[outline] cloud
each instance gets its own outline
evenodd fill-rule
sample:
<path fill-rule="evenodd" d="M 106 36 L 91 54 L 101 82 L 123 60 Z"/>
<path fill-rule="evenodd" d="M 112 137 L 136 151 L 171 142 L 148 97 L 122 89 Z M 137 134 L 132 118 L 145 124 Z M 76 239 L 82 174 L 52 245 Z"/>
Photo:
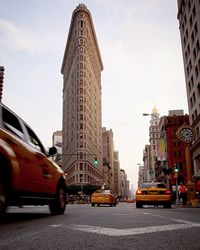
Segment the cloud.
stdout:
<path fill-rule="evenodd" d="M 10 47 L 14 50 L 19 51 L 27 51 L 30 53 L 37 53 L 43 51 L 44 48 L 41 42 L 40 38 L 37 34 L 25 27 L 21 27 L 17 25 L 7 21 L 3 19 L 0 19 L 0 29 L 2 34 L 0 37 L 0 42 L 6 46 L 6 47 Z"/>

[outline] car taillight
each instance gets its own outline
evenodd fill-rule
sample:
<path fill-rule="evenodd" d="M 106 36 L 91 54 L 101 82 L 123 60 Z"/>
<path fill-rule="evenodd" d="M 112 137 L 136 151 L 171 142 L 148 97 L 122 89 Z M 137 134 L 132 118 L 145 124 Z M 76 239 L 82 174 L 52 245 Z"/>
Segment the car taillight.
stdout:
<path fill-rule="evenodd" d="M 141 190 L 137 190 L 136 194 L 137 193 L 138 194 L 142 194 L 142 191 Z"/>
<path fill-rule="evenodd" d="M 170 190 L 166 190 L 165 193 L 166 194 L 171 194 L 171 191 Z"/>

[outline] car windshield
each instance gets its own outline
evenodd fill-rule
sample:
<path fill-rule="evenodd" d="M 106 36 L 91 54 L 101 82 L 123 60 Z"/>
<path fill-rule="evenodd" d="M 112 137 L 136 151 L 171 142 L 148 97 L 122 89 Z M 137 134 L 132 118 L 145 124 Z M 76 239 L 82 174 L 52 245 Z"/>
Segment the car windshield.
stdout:
<path fill-rule="evenodd" d="M 142 188 L 166 188 L 166 185 L 163 183 L 144 183 L 139 187 Z"/>
<path fill-rule="evenodd" d="M 110 190 L 96 190 L 95 193 L 108 194 L 112 193 L 111 192 Z"/>

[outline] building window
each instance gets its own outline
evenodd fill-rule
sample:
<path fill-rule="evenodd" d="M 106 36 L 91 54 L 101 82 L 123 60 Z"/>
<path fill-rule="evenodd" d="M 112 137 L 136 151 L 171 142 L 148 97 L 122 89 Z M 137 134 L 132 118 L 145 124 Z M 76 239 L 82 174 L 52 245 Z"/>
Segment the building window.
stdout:
<path fill-rule="evenodd" d="M 195 106 L 196 100 L 195 91 L 193 94 L 193 102 Z"/>
<path fill-rule="evenodd" d="M 200 49 L 199 40 L 197 40 L 196 45 L 197 55 L 199 53 Z"/>
<path fill-rule="evenodd" d="M 196 15 L 196 13 L 195 4 L 192 11 L 193 17 L 197 16 Z"/>
<path fill-rule="evenodd" d="M 198 31 L 197 24 L 196 22 L 194 27 L 195 35 L 197 35 Z"/>
<path fill-rule="evenodd" d="M 191 15 L 189 20 L 190 24 L 190 28 L 192 26 L 193 20 L 192 16 Z"/>
<path fill-rule="evenodd" d="M 198 96 L 200 96 L 200 81 L 197 85 Z"/>
<path fill-rule="evenodd" d="M 198 139 L 200 136 L 199 126 L 198 128 L 197 126 L 196 131 L 196 135 Z"/>
<path fill-rule="evenodd" d="M 188 8 L 190 11 L 191 7 L 191 3 L 190 0 L 188 2 Z"/>
<path fill-rule="evenodd" d="M 177 151 L 174 151 L 174 158 L 177 158 Z"/>
<path fill-rule="evenodd" d="M 195 47 L 193 51 L 193 56 L 196 61 L 196 56 L 197 56 Z"/>
<path fill-rule="evenodd" d="M 83 163 L 80 163 L 80 171 L 84 170 L 83 169 Z M 82 175 L 79 176 L 81 177 Z M 81 178 L 80 178 L 80 179 L 81 179 Z"/>
<path fill-rule="evenodd" d="M 190 108 L 192 109 L 193 106 L 192 97 L 190 99 Z"/>
<path fill-rule="evenodd" d="M 195 71 L 196 79 L 198 77 L 198 73 L 199 69 L 198 71 L 198 66 L 195 67 Z"/>

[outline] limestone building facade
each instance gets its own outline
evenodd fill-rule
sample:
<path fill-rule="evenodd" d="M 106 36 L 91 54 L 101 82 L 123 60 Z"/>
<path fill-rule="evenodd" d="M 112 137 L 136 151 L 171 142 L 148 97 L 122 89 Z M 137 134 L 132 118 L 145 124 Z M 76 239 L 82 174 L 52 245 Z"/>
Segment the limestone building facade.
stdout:
<path fill-rule="evenodd" d="M 100 52 L 94 27 L 91 14 L 87 7 L 83 4 L 79 4 L 73 12 L 70 25 L 61 71 L 63 75 L 63 148 L 62 167 L 67 175 L 68 188 L 75 192 L 76 190 L 83 189 L 84 193 L 90 193 L 103 184 L 102 144 L 102 127 L 101 82 L 101 72 L 103 69 L 103 65 Z M 99 164 L 96 164 L 94 160 L 96 158 Z"/>
<path fill-rule="evenodd" d="M 189 115 L 190 124 L 195 131 L 195 138 L 191 144 L 191 150 L 193 170 L 193 174 L 195 178 L 200 178 L 200 0 L 178 0 L 178 12 L 177 17 L 179 21 L 179 25 L 181 40 L 183 59 L 184 66 L 187 96 Z"/>

